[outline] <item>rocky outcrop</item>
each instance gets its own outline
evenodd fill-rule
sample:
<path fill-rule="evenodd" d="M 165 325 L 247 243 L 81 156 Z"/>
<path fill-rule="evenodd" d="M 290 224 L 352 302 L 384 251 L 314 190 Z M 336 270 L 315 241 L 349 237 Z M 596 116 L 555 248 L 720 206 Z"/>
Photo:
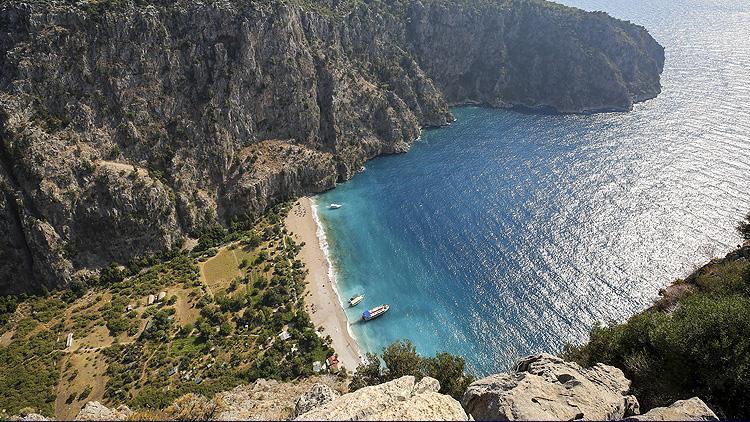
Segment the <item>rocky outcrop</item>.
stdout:
<path fill-rule="evenodd" d="M 450 123 L 449 104 L 468 102 L 500 107 L 546 107 L 562 112 L 584 112 L 603 109 L 629 110 L 634 102 L 657 95 L 664 51 L 643 28 L 605 16 L 536 0 L 456 2 L 338 2 L 314 0 L 298 7 L 287 2 L 162 0 L 103 2 L 48 0 L 0 2 L 0 203 L 0 293 L 66 285 L 82 269 L 92 269 L 181 246 L 184 238 L 212 225 L 256 215 L 270 205 L 303 194 L 323 191 L 352 176 L 366 160 L 381 154 L 405 152 L 423 127 Z"/>
<path fill-rule="evenodd" d="M 292 414 L 292 419 L 310 411 L 315 408 L 323 405 L 333 400 L 340 395 L 326 385 L 320 384 L 315 384 L 312 388 L 300 397 L 295 404 L 294 410 Z"/>
<path fill-rule="evenodd" d="M 416 383 L 414 376 L 406 376 L 379 385 L 362 388 L 354 392 L 343 395 L 317 407 L 299 416 L 294 420 L 459 420 L 466 421 L 468 417 L 458 401 L 449 396 L 438 393 L 439 387 L 437 380 L 427 377 Z"/>
<path fill-rule="evenodd" d="M 192 393 L 182 396 L 163 411 L 145 410 L 135 414 L 126 406 L 109 408 L 97 402 L 87 402 L 74 420 L 124 420 L 128 419 L 195 420 L 392 420 L 400 421 L 423 420 L 620 420 L 648 421 L 681 420 L 719 420 L 700 398 L 678 401 L 668 407 L 655 408 L 640 416 L 636 397 L 625 395 L 630 383 L 618 369 L 600 364 L 586 369 L 545 353 L 521 359 L 512 373 L 493 375 L 477 381 L 468 388 L 461 403 L 449 396 L 439 393 L 440 385 L 435 378 L 426 377 L 417 382 L 413 376 L 405 376 L 392 381 L 340 395 L 335 389 L 345 388 L 335 376 L 317 377 L 292 383 L 262 380 L 217 394 L 212 400 Z M 25 414 L 12 420 L 45 420 L 34 414 Z"/>
<path fill-rule="evenodd" d="M 633 416 L 625 419 L 631 421 L 714 421 L 719 420 L 713 411 L 699 398 L 694 397 L 686 400 L 680 400 L 667 407 L 658 407 L 650 410 L 642 415 Z"/>
<path fill-rule="evenodd" d="M 48 421 L 52 420 L 40 414 L 34 413 L 28 413 L 23 415 L 17 415 L 13 416 L 8 419 L 10 421 L 22 421 L 26 422 L 37 421 Z"/>
<path fill-rule="evenodd" d="M 477 420 L 571 420 L 575 419 L 598 420 L 618 420 L 638 413 L 638 403 L 635 397 L 626 395 L 630 386 L 630 381 L 626 379 L 621 370 L 611 366 L 598 364 L 590 368 L 582 368 L 578 365 L 548 354 L 540 354 L 525 358 L 518 362 L 513 372 L 493 375 L 479 380 L 471 384 L 462 398 L 462 403 L 467 412 Z"/>
<path fill-rule="evenodd" d="M 116 408 L 109 408 L 96 401 L 92 401 L 87 403 L 79 412 L 75 419 L 77 421 L 118 421 L 127 419 L 134 413 L 125 405 L 121 405 Z"/>
<path fill-rule="evenodd" d="M 221 420 L 287 420 L 299 414 L 300 410 L 318 403 L 323 403 L 328 399 L 338 396 L 336 389 L 342 388 L 339 380 L 331 376 L 316 377 L 292 383 L 282 383 L 272 380 L 258 380 L 252 384 L 239 386 L 229 391 L 217 394 L 217 399 L 224 403 L 224 408 L 214 419 Z"/>

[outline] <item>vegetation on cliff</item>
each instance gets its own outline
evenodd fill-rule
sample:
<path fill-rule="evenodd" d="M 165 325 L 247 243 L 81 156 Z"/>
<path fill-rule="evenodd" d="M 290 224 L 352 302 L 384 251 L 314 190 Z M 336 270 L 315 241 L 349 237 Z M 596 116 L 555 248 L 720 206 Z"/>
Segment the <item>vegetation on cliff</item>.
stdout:
<path fill-rule="evenodd" d="M 474 376 L 465 372 L 465 362 L 463 358 L 444 352 L 438 353 L 433 357 L 425 357 L 418 354 L 413 344 L 408 339 L 400 342 L 395 342 L 385 348 L 381 355 L 370 353 L 366 355 L 366 363 L 359 366 L 352 378 L 349 389 L 353 391 L 366 386 L 377 385 L 409 375 L 413 376 L 418 380 L 424 377 L 431 377 L 437 379 L 440 384 L 440 393 L 450 395 L 459 401 L 469 385 L 475 380 Z"/>
<path fill-rule="evenodd" d="M 632 381 L 632 393 L 637 396 L 642 407 L 648 409 L 695 396 L 702 398 L 721 418 L 740 419 L 750 415 L 750 403 L 747 398 L 750 385 L 750 246 L 744 246 L 723 259 L 713 261 L 695 272 L 685 280 L 680 280 L 664 292 L 664 297 L 652 308 L 634 316 L 622 325 L 614 323 L 593 328 L 588 343 L 581 346 L 568 346 L 562 356 L 585 365 L 601 362 L 621 368 Z M 740 232 L 748 239 L 748 220 L 740 225 Z"/>
<path fill-rule="evenodd" d="M 260 378 L 286 380 L 313 375 L 313 361 L 322 361 L 333 352 L 326 339 L 319 336 L 302 306 L 305 271 L 301 262 L 295 258 L 300 248 L 286 232 L 282 222 L 289 206 L 274 208 L 252 224 L 235 224 L 232 230 L 208 230 L 193 251 L 175 251 L 164 257 L 137 260 L 124 267 L 112 265 L 98 275 L 76 282 L 73 289 L 27 298 L 8 298 L 1 301 L 0 372 L 0 407 L 9 415 L 29 407 L 47 415 L 72 418 L 84 402 L 96 400 L 139 408 L 162 409 L 185 393 L 198 393 L 208 396 Z M 73 334 L 73 345 L 66 348 L 66 336 Z"/>

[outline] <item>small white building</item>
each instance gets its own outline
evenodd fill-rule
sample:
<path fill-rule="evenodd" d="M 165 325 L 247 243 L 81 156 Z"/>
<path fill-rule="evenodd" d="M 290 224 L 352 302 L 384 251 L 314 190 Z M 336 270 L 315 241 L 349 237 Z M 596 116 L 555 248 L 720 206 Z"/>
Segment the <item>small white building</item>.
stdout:
<path fill-rule="evenodd" d="M 129 312 L 133 310 L 133 307 L 130 303 L 128 306 L 127 304 L 126 311 Z"/>
<path fill-rule="evenodd" d="M 155 300 L 155 296 L 153 294 L 149 294 L 147 300 L 147 305 L 151 305 L 153 304 Z"/>
<path fill-rule="evenodd" d="M 158 294 L 157 301 L 162 301 L 166 296 L 166 292 L 164 291 L 163 291 Z"/>
<path fill-rule="evenodd" d="M 278 337 L 283 341 L 285 341 L 292 337 L 291 336 L 286 330 L 281 333 L 280 333 Z"/>
<path fill-rule="evenodd" d="M 319 361 L 315 361 L 312 365 L 313 372 L 318 373 L 322 370 L 323 366 L 323 363 Z"/>
<path fill-rule="evenodd" d="M 66 340 L 66 348 L 71 348 L 73 344 L 73 334 L 72 332 L 68 334 Z"/>

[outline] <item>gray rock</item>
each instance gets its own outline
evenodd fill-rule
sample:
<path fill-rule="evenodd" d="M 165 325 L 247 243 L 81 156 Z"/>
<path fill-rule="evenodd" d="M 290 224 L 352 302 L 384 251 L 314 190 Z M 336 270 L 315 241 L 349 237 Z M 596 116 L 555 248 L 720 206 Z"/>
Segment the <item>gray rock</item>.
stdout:
<path fill-rule="evenodd" d="M 416 384 L 413 376 L 405 376 L 395 380 L 375 386 L 364 387 L 354 392 L 343 395 L 298 416 L 295 420 L 456 420 L 465 421 L 469 418 L 461 407 L 460 403 L 451 397 L 435 392 L 439 387 L 437 380 L 428 379 Z"/>
<path fill-rule="evenodd" d="M 109 408 L 96 401 L 91 401 L 86 403 L 75 418 L 78 421 L 116 421 L 125 420 L 134 413 L 125 405 L 121 405 L 116 408 Z"/>
<path fill-rule="evenodd" d="M 326 385 L 320 384 L 315 384 L 312 388 L 300 397 L 295 404 L 295 407 L 291 417 L 295 418 L 317 407 L 327 403 L 339 396 L 339 394 Z"/>
<path fill-rule="evenodd" d="M 686 400 L 680 400 L 667 407 L 659 407 L 652 409 L 644 414 L 630 417 L 625 420 L 632 421 L 714 421 L 719 420 L 713 411 L 699 398 L 694 397 Z"/>
<path fill-rule="evenodd" d="M 414 394 L 420 394 L 430 392 L 438 393 L 440 389 L 440 384 L 438 380 L 430 377 L 425 377 L 415 384 L 414 391 L 413 389 Z"/>
<path fill-rule="evenodd" d="M 7 420 L 12 421 L 51 421 L 55 419 L 50 419 L 40 414 L 34 413 L 27 413 L 29 414 L 12 416 Z"/>
<path fill-rule="evenodd" d="M 631 382 L 625 378 L 621 370 L 607 365 L 598 364 L 591 368 L 581 368 L 578 364 L 567 362 L 550 354 L 541 354 L 527 357 L 518 362 L 514 371 L 507 374 L 496 374 L 479 380 L 471 384 L 462 398 L 462 403 L 467 412 L 477 420 L 569 420 L 576 419 L 599 420 L 618 420 L 637 412 L 637 401 L 635 397 L 626 395 Z"/>

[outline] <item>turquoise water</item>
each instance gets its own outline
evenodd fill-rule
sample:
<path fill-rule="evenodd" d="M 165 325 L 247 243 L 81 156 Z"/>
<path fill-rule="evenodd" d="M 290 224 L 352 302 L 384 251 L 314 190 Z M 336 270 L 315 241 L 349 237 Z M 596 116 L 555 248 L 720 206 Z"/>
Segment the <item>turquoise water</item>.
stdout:
<path fill-rule="evenodd" d="M 636 106 L 635 112 L 577 116 L 537 115 L 470 107 L 453 109 L 457 120 L 451 127 L 425 131 L 410 153 L 380 158 L 367 163 L 367 170 L 317 198 L 319 216 L 325 229 L 340 296 L 345 299 L 362 290 L 367 299 L 354 310 L 347 310 L 354 334 L 365 350 L 378 351 L 395 339 L 410 338 L 425 355 L 444 350 L 463 355 L 478 375 L 504 369 L 517 357 L 539 351 L 557 352 L 566 341 L 581 342 L 596 321 L 623 320 L 652 303 L 659 289 L 712 257 L 722 255 L 740 242 L 733 228 L 750 206 L 750 2 L 713 0 L 681 2 L 617 0 L 566 2 L 590 10 L 602 10 L 643 25 L 666 47 L 667 61 L 663 77 L 663 93 L 656 99 Z M 389 302 L 391 311 L 381 318 L 364 324 L 358 319 L 363 310 Z M 343 203 L 339 210 L 326 209 L 327 203 Z"/>

